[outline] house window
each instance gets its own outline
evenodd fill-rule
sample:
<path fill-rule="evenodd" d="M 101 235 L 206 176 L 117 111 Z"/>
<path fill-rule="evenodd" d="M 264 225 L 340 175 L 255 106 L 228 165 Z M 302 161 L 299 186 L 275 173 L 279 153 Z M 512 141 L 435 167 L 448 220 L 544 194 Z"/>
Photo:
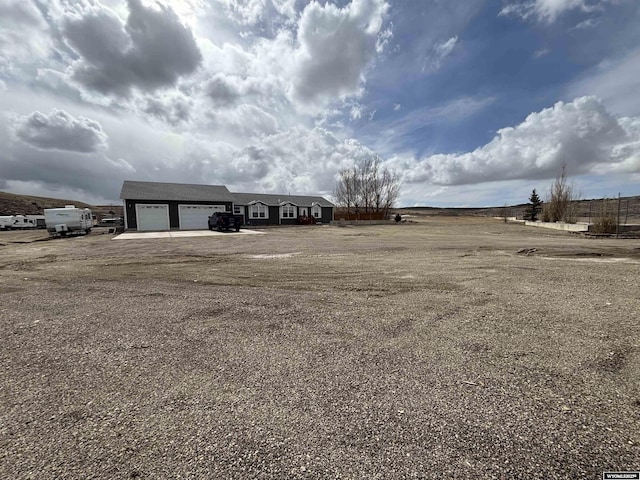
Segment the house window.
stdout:
<path fill-rule="evenodd" d="M 314 205 L 311 210 L 313 218 L 320 218 L 321 216 L 321 207 L 318 205 Z"/>
<path fill-rule="evenodd" d="M 234 206 L 234 214 L 239 215 L 243 214 L 242 213 L 242 206 Z"/>
<path fill-rule="evenodd" d="M 291 205 L 283 205 L 281 208 L 281 218 L 285 219 L 286 218 L 294 218 L 295 216 L 295 206 Z"/>
<path fill-rule="evenodd" d="M 254 219 L 264 219 L 268 218 L 268 210 L 266 205 L 262 204 L 255 204 L 250 206 L 250 217 Z"/>

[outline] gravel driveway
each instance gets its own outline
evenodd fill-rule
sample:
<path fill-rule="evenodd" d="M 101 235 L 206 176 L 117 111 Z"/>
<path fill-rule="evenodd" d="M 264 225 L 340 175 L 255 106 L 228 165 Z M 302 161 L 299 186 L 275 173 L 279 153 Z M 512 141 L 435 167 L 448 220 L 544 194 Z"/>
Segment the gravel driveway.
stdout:
<path fill-rule="evenodd" d="M 266 235 L 171 238 L 117 242 L 102 234 L 40 242 L 34 232 L 0 233 L 0 288 L 2 343 L 0 354 L 0 478 L 25 479 L 81 478 L 350 479 L 459 478 L 534 479 L 601 478 L 603 470 L 640 470 L 640 240 L 591 240 L 561 232 L 543 231 L 490 219 L 425 217 L 409 224 L 341 228 L 325 226 L 273 229 Z"/>

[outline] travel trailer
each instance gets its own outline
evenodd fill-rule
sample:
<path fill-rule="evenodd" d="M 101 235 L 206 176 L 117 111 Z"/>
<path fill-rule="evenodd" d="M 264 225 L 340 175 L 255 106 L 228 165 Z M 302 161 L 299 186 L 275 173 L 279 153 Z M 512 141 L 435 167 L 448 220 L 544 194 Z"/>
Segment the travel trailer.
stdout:
<path fill-rule="evenodd" d="M 44 213 L 47 230 L 51 236 L 65 236 L 68 234 L 88 234 L 93 226 L 92 215 L 91 210 L 87 208 L 77 208 L 72 205 L 68 205 L 63 208 L 44 209 Z"/>
<path fill-rule="evenodd" d="M 14 215 L 9 215 L 11 216 L 0 216 L 0 230 L 10 230 L 14 220 Z"/>
<path fill-rule="evenodd" d="M 27 217 L 23 215 L 14 215 L 14 221 L 11 228 L 14 229 L 35 229 L 37 226 L 37 222 L 34 220 Z"/>
<path fill-rule="evenodd" d="M 34 221 L 37 229 L 44 229 L 46 228 L 46 224 L 44 215 L 25 215 L 26 218 Z"/>
<path fill-rule="evenodd" d="M 23 215 L 13 215 L 11 216 L 0 216 L 0 229 L 4 230 L 19 229 L 32 229 L 37 228 L 37 224 L 36 220 L 27 217 Z"/>

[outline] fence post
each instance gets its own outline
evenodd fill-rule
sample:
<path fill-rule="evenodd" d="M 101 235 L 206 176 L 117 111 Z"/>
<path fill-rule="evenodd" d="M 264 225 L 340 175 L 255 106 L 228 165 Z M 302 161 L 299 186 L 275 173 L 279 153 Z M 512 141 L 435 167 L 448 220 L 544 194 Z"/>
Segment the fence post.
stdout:
<path fill-rule="evenodd" d="M 628 221 L 628 216 L 629 204 L 629 200 L 626 200 L 626 207 L 625 220 L 624 224 L 627 225 Z"/>
<path fill-rule="evenodd" d="M 620 219 L 620 215 L 621 199 L 621 195 L 619 191 L 617 210 L 617 220 L 616 231 L 616 235 L 619 235 Z"/>

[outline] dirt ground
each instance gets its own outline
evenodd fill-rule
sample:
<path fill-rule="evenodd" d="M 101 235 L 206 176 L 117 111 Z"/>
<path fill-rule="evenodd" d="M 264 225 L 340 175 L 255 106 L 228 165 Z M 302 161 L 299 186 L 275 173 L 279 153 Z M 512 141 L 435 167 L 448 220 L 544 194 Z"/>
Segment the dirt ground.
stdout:
<path fill-rule="evenodd" d="M 112 236 L 95 232 L 85 237 L 43 241 L 44 232 L 0 232 L 0 288 L 2 343 L 0 358 L 0 479 L 90 478 L 343 479 L 460 478 L 533 479 L 602 478 L 602 471 L 640 470 L 640 240 L 594 239 L 482 218 L 413 218 L 418 222 L 386 226 L 277 228 L 258 235 L 112 241 Z"/>

